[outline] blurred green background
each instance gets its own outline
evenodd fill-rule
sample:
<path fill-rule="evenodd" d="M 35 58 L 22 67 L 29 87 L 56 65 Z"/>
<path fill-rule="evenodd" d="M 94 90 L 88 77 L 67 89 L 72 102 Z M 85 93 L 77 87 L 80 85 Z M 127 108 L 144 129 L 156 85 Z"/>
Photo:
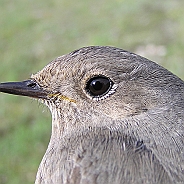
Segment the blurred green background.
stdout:
<path fill-rule="evenodd" d="M 18 0 L 14 1 L 8 0 L 0 0 L 0 81 L 19 81 L 29 78 L 29 76 L 39 70 L 54 58 L 84 46 L 93 45 L 109 45 L 119 47 L 141 55 L 153 60 L 162 65 L 184 80 L 184 13 L 183 9 L 184 5 L 184 0 L 168 0 L 162 1 L 158 0 L 152 1 L 143 0 L 135 1 L 131 0 L 127 1 L 123 0 L 102 0 L 86 1 L 56 0 L 51 1 L 45 0 Z M 33 183 L 37 169 L 49 141 L 51 129 L 51 119 L 49 110 L 35 100 L 1 93 L 0 96 L 0 184 L 8 184 Z"/>

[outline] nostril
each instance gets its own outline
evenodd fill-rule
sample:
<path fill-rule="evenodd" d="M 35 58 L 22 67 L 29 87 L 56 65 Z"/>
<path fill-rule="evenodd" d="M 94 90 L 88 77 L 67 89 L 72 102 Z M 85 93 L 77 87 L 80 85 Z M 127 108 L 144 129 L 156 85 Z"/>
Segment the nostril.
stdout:
<path fill-rule="evenodd" d="M 35 88 L 37 85 L 36 83 L 32 81 L 32 82 L 27 84 L 27 87 Z"/>

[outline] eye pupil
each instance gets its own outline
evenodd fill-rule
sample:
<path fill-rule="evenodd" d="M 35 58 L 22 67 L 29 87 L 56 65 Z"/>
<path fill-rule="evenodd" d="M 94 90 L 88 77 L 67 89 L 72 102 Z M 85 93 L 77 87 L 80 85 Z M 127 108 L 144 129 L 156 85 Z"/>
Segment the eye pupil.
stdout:
<path fill-rule="evenodd" d="M 91 78 L 87 83 L 86 87 L 86 91 L 92 96 L 102 96 L 106 94 L 110 89 L 113 83 L 112 82 L 110 79 L 104 76 L 98 76 Z"/>
<path fill-rule="evenodd" d="M 94 80 L 93 82 L 92 80 L 91 87 L 98 91 L 99 90 L 101 90 L 103 86 L 103 83 L 99 82 L 101 81 Z"/>

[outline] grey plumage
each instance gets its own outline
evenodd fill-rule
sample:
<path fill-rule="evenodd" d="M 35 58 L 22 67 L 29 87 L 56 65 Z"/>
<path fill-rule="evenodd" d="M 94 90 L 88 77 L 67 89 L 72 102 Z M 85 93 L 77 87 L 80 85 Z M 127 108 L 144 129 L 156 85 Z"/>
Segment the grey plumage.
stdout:
<path fill-rule="evenodd" d="M 85 47 L 58 58 L 53 61 L 36 74 L 31 76 L 31 83 L 25 83 L 31 90 L 41 91 L 38 96 L 28 94 L 24 91 L 19 95 L 31 96 L 39 99 L 48 106 L 52 114 L 52 132 L 50 142 L 46 152 L 39 167 L 35 183 L 53 184 L 83 184 L 88 183 L 93 184 L 111 184 L 168 183 L 184 183 L 184 82 L 167 70 L 153 62 L 135 54 L 117 48 L 109 47 L 94 47 Z M 107 91 L 101 95 L 96 95 L 91 94 L 87 86 L 90 80 L 99 76 L 106 77 L 110 81 L 110 85 Z M 4 92 L 17 94 L 17 92 L 4 90 L 6 84 L 0 84 L 0 91 Z"/>

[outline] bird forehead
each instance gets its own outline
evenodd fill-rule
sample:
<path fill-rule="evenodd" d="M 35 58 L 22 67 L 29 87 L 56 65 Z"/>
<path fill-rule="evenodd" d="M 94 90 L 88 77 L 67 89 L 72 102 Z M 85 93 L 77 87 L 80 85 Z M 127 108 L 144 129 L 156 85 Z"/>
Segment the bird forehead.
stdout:
<path fill-rule="evenodd" d="M 136 68 L 139 68 L 139 64 L 140 65 L 144 66 L 148 64 L 147 62 L 143 64 L 141 60 L 137 55 L 129 53 L 123 50 L 119 49 L 113 49 L 109 47 L 105 48 L 101 47 L 90 47 L 86 48 L 83 48 L 65 55 L 59 57 L 54 60 L 47 65 L 40 71 L 34 75 L 30 76 L 43 86 L 48 86 L 52 81 L 53 85 L 56 81 L 58 82 L 68 81 L 72 82 L 73 80 L 80 81 L 85 76 L 86 79 L 94 75 L 105 75 L 113 80 L 114 79 L 119 78 L 120 75 L 125 74 L 129 74 L 133 71 L 137 71 Z M 110 48 L 112 52 L 108 52 Z"/>
<path fill-rule="evenodd" d="M 46 79 L 50 79 L 54 77 L 57 77 L 57 80 L 59 76 L 63 78 L 63 77 L 66 78 L 75 74 L 87 73 L 87 72 L 96 70 L 100 71 L 99 70 L 103 71 L 113 69 L 114 67 L 113 63 L 108 61 L 108 59 L 102 58 L 95 59 L 91 58 L 82 59 L 78 60 L 75 58 L 69 58 L 71 59 L 66 58 L 66 59 L 59 57 L 54 62 L 52 61 L 41 70 L 34 75 L 31 76 L 39 81 Z"/>

